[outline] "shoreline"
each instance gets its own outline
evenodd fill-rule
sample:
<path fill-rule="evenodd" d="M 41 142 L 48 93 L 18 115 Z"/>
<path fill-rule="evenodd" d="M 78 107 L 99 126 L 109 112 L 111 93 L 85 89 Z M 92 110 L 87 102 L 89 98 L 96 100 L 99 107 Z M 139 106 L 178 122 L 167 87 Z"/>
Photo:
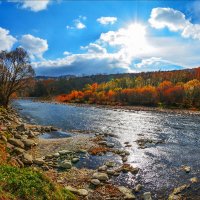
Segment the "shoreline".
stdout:
<path fill-rule="evenodd" d="M 43 102 L 47 103 L 58 104 L 74 106 L 79 107 L 91 107 L 103 109 L 117 110 L 132 111 L 142 111 L 163 113 L 178 114 L 187 114 L 196 115 L 200 115 L 200 110 L 189 109 L 175 108 L 162 108 L 158 107 L 142 106 L 138 106 L 124 105 L 120 106 L 116 105 L 108 105 L 96 104 L 78 103 L 61 102 L 53 100 L 39 99 L 41 98 L 32 97 L 34 98 L 18 98 L 21 99 L 37 101 L 43 103 Z"/>

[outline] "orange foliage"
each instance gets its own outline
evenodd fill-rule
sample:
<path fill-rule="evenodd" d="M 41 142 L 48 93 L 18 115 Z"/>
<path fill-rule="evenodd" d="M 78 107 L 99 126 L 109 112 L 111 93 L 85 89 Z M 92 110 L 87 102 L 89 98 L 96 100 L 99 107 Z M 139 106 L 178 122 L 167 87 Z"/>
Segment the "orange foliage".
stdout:
<path fill-rule="evenodd" d="M 108 105 L 140 105 L 155 106 L 159 103 L 166 105 L 178 106 L 191 107 L 200 107 L 200 81 L 196 79 L 191 80 L 184 84 L 183 82 L 178 82 L 175 84 L 170 81 L 163 81 L 156 87 L 148 84 L 139 88 L 138 85 L 144 84 L 144 80 L 138 80 L 136 85 L 130 83 L 130 79 L 128 79 L 129 86 L 134 85 L 129 88 L 120 88 L 119 85 L 123 85 L 119 78 L 106 83 L 99 84 L 95 83 L 91 85 L 87 85 L 86 88 L 81 91 L 77 91 L 75 90 L 68 94 L 60 95 L 56 97 L 56 101 L 67 102 L 92 103 Z M 125 81 L 123 78 L 123 84 Z"/>

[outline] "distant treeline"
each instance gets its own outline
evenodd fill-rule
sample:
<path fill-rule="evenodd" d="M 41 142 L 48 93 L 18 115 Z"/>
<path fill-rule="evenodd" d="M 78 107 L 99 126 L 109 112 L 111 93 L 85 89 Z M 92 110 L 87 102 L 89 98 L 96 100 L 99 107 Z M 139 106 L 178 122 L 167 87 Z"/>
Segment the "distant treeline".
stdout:
<path fill-rule="evenodd" d="M 162 105 L 160 106 L 191 107 L 200 108 L 200 68 L 162 72 L 160 71 L 156 72 L 152 72 L 128 74 L 101 75 L 97 75 L 65 79 L 63 78 L 54 80 L 54 79 L 43 80 L 35 81 L 34 85 L 27 95 L 32 96 L 42 97 L 47 96 L 56 96 L 56 100 L 64 102 L 70 102 L 113 105 L 144 105 L 153 106 Z"/>

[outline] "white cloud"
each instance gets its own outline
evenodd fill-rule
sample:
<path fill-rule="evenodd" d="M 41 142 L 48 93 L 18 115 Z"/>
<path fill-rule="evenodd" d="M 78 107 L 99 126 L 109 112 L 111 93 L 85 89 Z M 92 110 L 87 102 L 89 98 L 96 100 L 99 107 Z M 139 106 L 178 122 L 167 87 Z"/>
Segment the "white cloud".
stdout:
<path fill-rule="evenodd" d="M 140 70 L 145 71 L 150 71 L 165 70 L 165 71 L 168 70 L 182 69 L 183 67 L 176 65 L 173 63 L 167 60 L 161 59 L 163 58 L 153 57 L 149 57 L 151 58 L 142 59 L 140 63 L 135 64 L 135 67 L 138 68 L 139 72 Z"/>
<path fill-rule="evenodd" d="M 98 22 L 101 24 L 106 25 L 111 24 L 111 25 L 117 22 L 117 18 L 115 17 L 101 17 L 97 19 L 97 23 Z"/>
<path fill-rule="evenodd" d="M 11 50 L 11 49 L 13 46 L 16 41 L 17 43 L 17 39 L 11 35 L 10 36 L 9 30 L 5 29 L 0 27 L 0 51 L 5 50 L 9 50 L 7 51 Z"/>
<path fill-rule="evenodd" d="M 50 0 L 7 0 L 10 2 L 16 3 L 20 3 L 22 8 L 24 9 L 28 9 L 32 11 L 36 12 L 47 9 L 48 4 L 49 6 Z"/>
<path fill-rule="evenodd" d="M 82 29 L 86 28 L 85 24 L 81 23 L 83 22 L 77 21 L 75 23 L 75 27 L 78 29 Z"/>
<path fill-rule="evenodd" d="M 170 29 L 171 31 L 175 31 L 182 30 L 186 27 L 189 22 L 185 19 L 185 15 L 181 12 L 177 10 L 175 10 L 171 8 L 153 8 L 151 12 L 151 16 L 149 20 L 150 23 L 152 27 L 159 29 L 165 28 L 166 27 Z"/>
<path fill-rule="evenodd" d="M 90 43 L 90 44 L 84 47 L 81 47 L 81 49 L 86 50 L 89 52 L 87 53 L 99 54 L 103 54 L 107 53 L 107 52 L 106 48 L 104 48 L 98 44 L 92 43 Z"/>
<path fill-rule="evenodd" d="M 34 37 L 33 35 L 27 34 L 22 36 L 20 42 L 21 46 L 29 52 L 32 57 L 32 58 L 36 57 L 40 59 L 43 59 L 43 53 L 48 50 L 48 45 L 47 40 L 39 38 L 40 37 Z"/>
<path fill-rule="evenodd" d="M 153 28 L 160 29 L 167 27 L 169 30 L 174 31 L 181 31 L 181 35 L 186 38 L 192 37 L 191 38 L 200 40 L 200 24 L 194 24 L 189 21 L 191 20 L 186 19 L 185 15 L 181 12 L 177 10 L 175 10 L 171 8 L 154 8 L 153 10 L 152 8 L 151 16 L 149 20 L 149 22 Z"/>
<path fill-rule="evenodd" d="M 82 22 L 85 21 L 87 18 L 84 16 L 79 16 L 77 19 L 73 20 L 73 26 L 71 26 L 67 25 L 66 28 L 69 29 L 85 29 L 86 27 L 86 25 Z"/>
<path fill-rule="evenodd" d="M 33 63 L 33 67 L 35 68 L 37 74 L 40 75 L 44 74 L 46 75 L 53 76 L 69 74 L 74 74 L 78 75 L 87 74 L 110 73 L 119 73 L 132 72 L 131 68 L 128 66 L 121 60 L 120 59 L 118 54 L 91 54 L 87 53 L 85 54 L 73 54 L 60 59 L 37 62 Z"/>
<path fill-rule="evenodd" d="M 199 39 L 200 41 L 200 24 L 189 24 L 189 25 L 185 27 L 182 33 L 182 36 L 186 38 L 189 38 L 190 37 L 194 39 Z"/>
<path fill-rule="evenodd" d="M 68 51 L 64 51 L 63 54 L 63 55 L 67 56 L 65 55 L 70 55 L 72 53 Z"/>

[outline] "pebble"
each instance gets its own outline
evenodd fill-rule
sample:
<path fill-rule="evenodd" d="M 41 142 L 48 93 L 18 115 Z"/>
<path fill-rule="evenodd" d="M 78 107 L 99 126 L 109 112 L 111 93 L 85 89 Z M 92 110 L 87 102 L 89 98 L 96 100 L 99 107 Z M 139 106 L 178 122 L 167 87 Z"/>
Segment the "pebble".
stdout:
<path fill-rule="evenodd" d="M 78 189 L 78 195 L 83 196 L 87 196 L 88 195 L 88 191 L 85 189 Z"/>
<path fill-rule="evenodd" d="M 78 162 L 80 159 L 78 158 L 73 158 L 72 161 L 74 163 Z"/>
<path fill-rule="evenodd" d="M 149 192 L 145 192 L 143 195 L 144 200 L 152 200 L 151 193 Z"/>
<path fill-rule="evenodd" d="M 93 178 L 96 179 L 100 180 L 101 181 L 107 181 L 109 179 L 107 174 L 105 173 L 103 173 L 97 172 L 93 174 Z"/>
<path fill-rule="evenodd" d="M 100 181 L 97 179 L 93 179 L 92 178 L 91 183 L 96 186 L 100 185 Z"/>

